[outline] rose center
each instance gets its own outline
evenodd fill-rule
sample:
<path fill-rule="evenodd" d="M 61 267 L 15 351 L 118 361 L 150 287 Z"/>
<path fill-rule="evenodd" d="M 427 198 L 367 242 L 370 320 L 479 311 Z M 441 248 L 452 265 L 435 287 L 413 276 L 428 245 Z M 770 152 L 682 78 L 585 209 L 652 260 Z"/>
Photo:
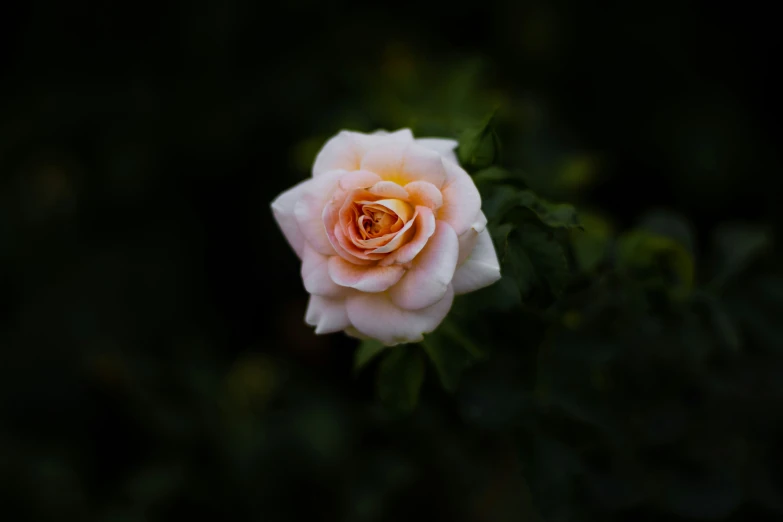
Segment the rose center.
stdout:
<path fill-rule="evenodd" d="M 403 228 L 407 221 L 412 217 L 413 209 L 409 203 L 396 199 L 388 199 L 374 202 L 364 201 L 357 202 L 357 224 L 360 232 L 364 239 L 370 239 L 396 232 Z"/>

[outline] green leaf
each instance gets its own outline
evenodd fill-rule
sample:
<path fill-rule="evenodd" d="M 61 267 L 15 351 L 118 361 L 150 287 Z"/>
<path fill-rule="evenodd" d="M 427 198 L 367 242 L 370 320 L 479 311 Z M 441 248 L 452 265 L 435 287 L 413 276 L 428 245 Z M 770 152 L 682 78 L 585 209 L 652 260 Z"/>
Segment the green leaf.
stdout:
<path fill-rule="evenodd" d="M 455 391 L 463 371 L 472 365 L 483 356 L 482 352 L 458 326 L 450 321 L 442 323 L 436 332 L 425 337 L 422 344 L 427 354 L 435 367 L 443 388 L 451 392 Z"/>
<path fill-rule="evenodd" d="M 546 201 L 529 190 L 519 191 L 518 200 L 518 204 L 534 212 L 541 222 L 550 227 L 555 228 L 582 228 L 582 227 L 575 209 L 572 205 L 566 204 L 558 204 Z"/>
<path fill-rule="evenodd" d="M 500 262 L 503 262 L 508 248 L 508 237 L 514 228 L 514 224 L 507 223 L 490 228 L 490 235 L 493 241 Z"/>
<path fill-rule="evenodd" d="M 482 210 L 487 218 L 491 222 L 500 222 L 507 213 L 517 205 L 518 199 L 518 190 L 512 186 L 508 185 L 493 185 L 482 192 Z"/>
<path fill-rule="evenodd" d="M 459 137 L 459 142 L 458 155 L 461 162 L 464 166 L 476 169 L 480 169 L 485 168 L 497 162 L 500 152 L 500 142 L 493 125 L 495 114 L 493 110 L 479 125 L 464 130 Z"/>
<path fill-rule="evenodd" d="M 534 287 L 546 285 L 555 296 L 559 295 L 565 287 L 570 276 L 563 248 L 553 237 L 550 233 L 537 226 L 528 223 L 524 223 L 509 234 L 506 257 L 509 267 L 522 293 L 526 294 Z"/>
<path fill-rule="evenodd" d="M 415 409 L 418 402 L 419 392 L 424 379 L 425 366 L 420 347 L 415 345 L 401 345 L 390 349 L 380 365 L 377 383 L 377 389 L 380 400 L 389 407 L 400 412 L 409 412 Z"/>
<path fill-rule="evenodd" d="M 354 373 L 357 374 L 370 362 L 384 350 L 388 347 L 376 340 L 372 340 L 368 339 L 361 342 L 355 353 L 354 360 Z"/>

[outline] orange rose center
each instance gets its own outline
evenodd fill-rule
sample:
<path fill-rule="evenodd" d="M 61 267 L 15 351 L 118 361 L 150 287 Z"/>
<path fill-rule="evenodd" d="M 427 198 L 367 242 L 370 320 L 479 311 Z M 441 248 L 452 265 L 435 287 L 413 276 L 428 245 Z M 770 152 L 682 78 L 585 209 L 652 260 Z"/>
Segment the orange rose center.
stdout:
<path fill-rule="evenodd" d="M 413 209 L 410 204 L 398 199 L 387 199 L 374 202 L 364 201 L 356 202 L 357 212 L 356 224 L 363 239 L 371 239 L 397 232 L 409 221 L 413 213 Z"/>

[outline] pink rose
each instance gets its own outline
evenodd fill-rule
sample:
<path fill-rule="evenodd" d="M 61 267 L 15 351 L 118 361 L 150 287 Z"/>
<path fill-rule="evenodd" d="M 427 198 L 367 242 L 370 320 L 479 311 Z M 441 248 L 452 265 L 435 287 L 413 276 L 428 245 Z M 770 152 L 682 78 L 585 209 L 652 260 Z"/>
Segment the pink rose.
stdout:
<path fill-rule="evenodd" d="M 311 294 L 305 320 L 321 334 L 343 330 L 354 337 L 377 339 L 388 345 L 419 341 L 441 323 L 451 307 L 454 296 L 488 286 L 500 278 L 499 263 L 486 226 L 479 193 L 470 176 L 459 166 L 454 150 L 458 143 L 452 140 L 431 138 L 415 139 L 408 128 L 391 133 L 380 131 L 373 134 L 343 131 L 329 140 L 316 157 L 312 177 L 279 195 L 272 204 L 273 213 L 286 238 L 302 261 L 301 273 L 306 290 Z"/>

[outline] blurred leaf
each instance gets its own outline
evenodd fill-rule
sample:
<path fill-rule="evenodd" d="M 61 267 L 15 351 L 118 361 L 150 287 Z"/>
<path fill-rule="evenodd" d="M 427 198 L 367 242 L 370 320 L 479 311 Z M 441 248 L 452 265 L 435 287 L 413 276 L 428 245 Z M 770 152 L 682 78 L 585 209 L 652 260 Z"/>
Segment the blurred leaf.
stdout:
<path fill-rule="evenodd" d="M 480 169 L 485 168 L 498 161 L 500 152 L 500 142 L 494 127 L 495 110 L 478 125 L 468 128 L 461 132 L 459 138 L 459 142 L 458 155 L 461 163 L 465 166 L 471 169 Z"/>
<path fill-rule="evenodd" d="M 384 350 L 389 348 L 379 341 L 368 339 L 361 342 L 355 352 L 354 359 L 354 373 L 357 374 L 370 362 Z"/>
<path fill-rule="evenodd" d="M 480 348 L 452 321 L 446 321 L 432 334 L 426 336 L 422 344 L 427 354 L 435 367 L 442 385 L 446 390 L 452 392 L 456 390 L 462 372 L 481 358 L 483 354 Z"/>
<path fill-rule="evenodd" d="M 609 221 L 593 213 L 580 212 L 580 219 L 583 224 L 583 229 L 570 230 L 570 238 L 576 263 L 583 272 L 590 272 L 596 269 L 601 262 L 606 258 L 609 246 L 612 240 L 612 227 Z"/>
<path fill-rule="evenodd" d="M 739 330 L 733 319 L 728 313 L 724 304 L 720 299 L 706 292 L 700 291 L 694 295 L 706 305 L 713 328 L 717 337 L 722 344 L 731 351 L 735 352 L 739 350 L 741 346 L 741 338 Z"/>
<path fill-rule="evenodd" d="M 738 223 L 727 223 L 719 226 L 714 232 L 714 241 L 721 263 L 720 269 L 713 283 L 720 286 L 727 280 L 745 269 L 758 256 L 772 245 L 772 233 L 766 228 L 761 226 Z"/>
<path fill-rule="evenodd" d="M 638 279 L 643 283 L 651 287 L 665 289 L 672 298 L 682 298 L 688 295 L 692 289 L 694 278 L 694 266 L 692 258 L 682 244 L 668 237 L 657 235 L 641 230 L 635 230 L 626 234 L 619 239 L 617 245 L 618 265 L 628 271 L 629 275 Z"/>
<path fill-rule="evenodd" d="M 409 412 L 416 408 L 421 386 L 423 382 L 425 373 L 425 364 L 419 345 L 400 345 L 389 350 L 380 365 L 377 382 L 378 395 L 382 402 L 393 409 L 402 412 Z"/>
<path fill-rule="evenodd" d="M 678 242 L 685 247 L 693 257 L 695 254 L 695 246 L 694 235 L 691 224 L 687 221 L 685 217 L 675 212 L 663 209 L 659 209 L 648 212 L 640 221 L 639 228 L 654 234 L 671 238 Z"/>

